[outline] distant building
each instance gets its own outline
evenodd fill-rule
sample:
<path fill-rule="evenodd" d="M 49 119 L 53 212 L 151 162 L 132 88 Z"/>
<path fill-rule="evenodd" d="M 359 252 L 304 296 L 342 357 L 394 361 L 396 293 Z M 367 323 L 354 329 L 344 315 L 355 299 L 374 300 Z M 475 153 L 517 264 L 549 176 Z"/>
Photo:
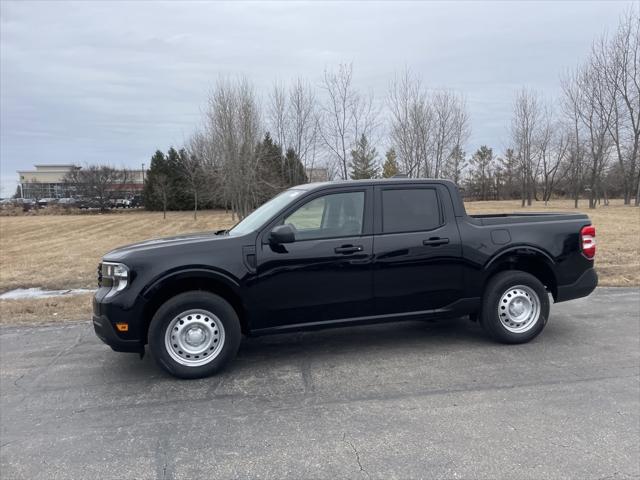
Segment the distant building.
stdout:
<path fill-rule="evenodd" d="M 310 183 L 315 182 L 323 182 L 328 181 L 328 168 L 307 168 L 305 169 L 308 180 Z"/>
<path fill-rule="evenodd" d="M 34 166 L 36 170 L 20 171 L 17 172 L 19 177 L 20 189 L 22 198 L 62 198 L 72 196 L 67 186 L 64 182 L 65 176 L 73 170 L 83 168 L 72 164 L 40 164 Z M 131 194 L 138 194 L 142 192 L 144 183 L 144 172 L 141 170 L 127 170 L 127 184 L 114 185 L 114 191 L 115 189 Z"/>

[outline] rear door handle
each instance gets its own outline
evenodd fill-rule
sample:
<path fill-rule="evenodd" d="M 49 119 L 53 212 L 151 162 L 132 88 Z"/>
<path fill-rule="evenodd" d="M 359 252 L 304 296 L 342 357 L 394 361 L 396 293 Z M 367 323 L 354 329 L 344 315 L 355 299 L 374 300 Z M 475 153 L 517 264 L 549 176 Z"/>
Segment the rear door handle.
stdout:
<path fill-rule="evenodd" d="M 342 254 L 349 254 L 362 251 L 363 247 L 362 246 L 344 245 L 340 247 L 337 247 L 334 249 L 335 253 Z"/>
<path fill-rule="evenodd" d="M 425 240 L 423 240 L 423 245 L 428 246 L 435 246 L 447 244 L 449 243 L 449 239 L 447 238 L 433 237 L 430 238 Z"/>

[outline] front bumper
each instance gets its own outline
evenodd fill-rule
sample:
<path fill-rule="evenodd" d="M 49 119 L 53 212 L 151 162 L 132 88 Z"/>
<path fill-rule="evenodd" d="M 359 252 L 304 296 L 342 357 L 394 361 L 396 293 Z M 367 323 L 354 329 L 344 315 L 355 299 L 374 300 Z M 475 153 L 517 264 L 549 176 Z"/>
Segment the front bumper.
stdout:
<path fill-rule="evenodd" d="M 93 324 L 96 335 L 105 343 L 111 347 L 114 351 L 121 352 L 135 352 L 140 353 L 144 352 L 144 347 L 138 340 L 124 340 L 117 335 L 111 323 L 106 317 L 102 316 L 93 315 Z"/>
<path fill-rule="evenodd" d="M 121 315 L 116 315 L 116 311 L 117 307 L 99 302 L 95 295 L 93 301 L 93 325 L 96 335 L 105 343 L 111 347 L 114 351 L 123 352 L 131 352 L 144 353 L 144 343 L 138 338 L 134 331 L 128 333 L 129 338 L 125 338 L 117 332 L 114 326 L 115 322 L 124 320 Z"/>
<path fill-rule="evenodd" d="M 597 287 L 598 281 L 598 277 L 595 269 L 589 268 L 579 277 L 577 281 L 571 284 L 562 286 L 558 286 L 557 291 L 556 303 L 588 296 Z"/>

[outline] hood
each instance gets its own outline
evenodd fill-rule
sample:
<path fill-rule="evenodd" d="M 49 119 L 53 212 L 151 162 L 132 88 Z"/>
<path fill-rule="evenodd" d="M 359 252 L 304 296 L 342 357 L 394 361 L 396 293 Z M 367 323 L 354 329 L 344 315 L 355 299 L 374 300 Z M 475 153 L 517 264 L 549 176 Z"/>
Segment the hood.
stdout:
<path fill-rule="evenodd" d="M 105 261 L 121 261 L 126 257 L 137 252 L 147 252 L 152 250 L 181 245 L 188 245 L 208 241 L 218 241 L 229 237 L 223 234 L 217 234 L 214 232 L 200 232 L 168 237 L 157 238 L 127 245 L 117 248 L 107 253 L 103 257 Z"/>

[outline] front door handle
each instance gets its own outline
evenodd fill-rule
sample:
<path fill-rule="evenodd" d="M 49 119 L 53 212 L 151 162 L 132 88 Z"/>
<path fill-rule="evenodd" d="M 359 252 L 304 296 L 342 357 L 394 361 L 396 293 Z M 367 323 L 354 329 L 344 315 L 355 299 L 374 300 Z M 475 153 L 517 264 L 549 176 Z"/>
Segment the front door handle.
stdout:
<path fill-rule="evenodd" d="M 337 247 L 334 249 L 335 253 L 342 254 L 349 254 L 358 252 L 363 251 L 363 247 L 361 246 L 348 245 L 344 245 L 340 247 Z"/>
<path fill-rule="evenodd" d="M 447 238 L 433 237 L 430 238 L 425 240 L 423 240 L 423 245 L 428 246 L 437 246 L 447 244 L 449 243 L 449 239 Z"/>

